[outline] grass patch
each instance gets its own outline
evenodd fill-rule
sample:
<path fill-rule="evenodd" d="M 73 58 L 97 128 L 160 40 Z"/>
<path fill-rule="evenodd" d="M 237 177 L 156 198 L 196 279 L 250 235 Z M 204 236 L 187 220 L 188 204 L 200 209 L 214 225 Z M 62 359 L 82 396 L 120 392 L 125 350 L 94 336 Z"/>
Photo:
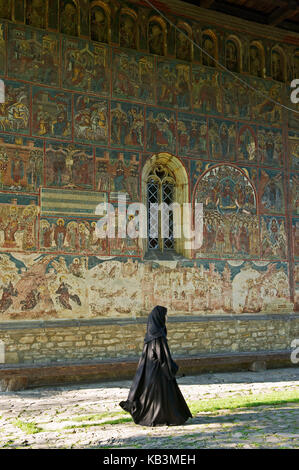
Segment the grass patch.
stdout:
<path fill-rule="evenodd" d="M 23 431 L 27 434 L 35 434 L 43 431 L 43 429 L 39 427 L 34 423 L 30 422 L 25 422 L 18 419 L 14 423 L 14 425 Z"/>
<path fill-rule="evenodd" d="M 217 412 L 217 410 L 222 410 L 242 408 L 246 408 L 271 405 L 279 405 L 289 403 L 299 403 L 299 390 L 283 392 L 273 392 L 268 394 L 248 395 L 233 397 L 219 398 L 192 402 L 188 405 L 192 414 L 196 414 L 202 412 Z"/>
<path fill-rule="evenodd" d="M 99 426 L 104 426 L 110 424 L 114 425 L 115 424 L 122 424 L 130 422 L 133 422 L 132 418 L 126 417 L 124 417 L 119 419 L 109 420 L 103 421 L 99 423 L 86 423 L 79 425 L 75 425 L 65 426 L 63 429 L 65 430 L 70 429 L 85 428 Z"/>
<path fill-rule="evenodd" d="M 119 416 L 119 417 L 123 416 L 127 416 L 127 412 L 118 411 L 120 412 L 107 412 L 91 414 L 78 416 L 78 417 L 71 418 L 72 421 L 78 422 L 87 421 L 97 421 L 101 420 L 105 418 L 111 418 Z M 68 417 L 63 419 L 59 420 L 59 422 L 67 421 L 71 420 Z"/>

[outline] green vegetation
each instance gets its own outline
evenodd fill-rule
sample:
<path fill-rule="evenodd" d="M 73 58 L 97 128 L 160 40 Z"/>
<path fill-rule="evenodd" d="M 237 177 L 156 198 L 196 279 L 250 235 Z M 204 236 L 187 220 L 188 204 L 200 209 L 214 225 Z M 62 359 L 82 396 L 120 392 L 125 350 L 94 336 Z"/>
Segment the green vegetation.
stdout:
<path fill-rule="evenodd" d="M 289 403 L 299 403 L 299 390 L 293 390 L 295 391 L 279 392 L 273 392 L 268 394 L 248 395 L 233 397 L 226 397 L 222 399 L 217 398 L 215 399 L 203 400 L 192 402 L 188 404 L 192 414 L 195 415 L 201 412 L 217 412 L 218 410 L 222 410 L 242 408 L 247 408 L 260 406 L 279 405 Z"/>
<path fill-rule="evenodd" d="M 118 411 L 116 412 L 107 412 L 91 414 L 78 416 L 78 417 L 71 418 L 72 421 L 78 422 L 87 421 L 94 421 L 101 420 L 108 417 L 109 418 L 120 416 L 127 416 L 127 413 L 123 411 Z M 59 422 L 67 421 L 71 420 L 68 417 L 63 419 L 59 420 Z"/>
<path fill-rule="evenodd" d="M 30 422 L 25 422 L 18 419 L 14 423 L 15 426 L 19 428 L 27 434 L 35 434 L 43 431 L 43 429 L 39 427 L 34 423 Z"/>
<path fill-rule="evenodd" d="M 128 418 L 124 417 L 119 419 L 109 420 L 103 421 L 99 423 L 94 422 L 89 424 L 74 425 L 66 426 L 62 429 L 69 429 L 84 428 L 98 426 L 103 426 L 111 424 L 123 424 L 129 422 L 133 422 L 132 418 Z"/>

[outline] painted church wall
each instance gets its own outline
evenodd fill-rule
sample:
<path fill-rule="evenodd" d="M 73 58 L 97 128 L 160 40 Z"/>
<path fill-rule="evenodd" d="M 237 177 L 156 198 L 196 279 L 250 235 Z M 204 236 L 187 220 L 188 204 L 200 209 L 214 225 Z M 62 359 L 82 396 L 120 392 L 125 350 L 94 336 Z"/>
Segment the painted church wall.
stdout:
<path fill-rule="evenodd" d="M 149 11 L 134 4 L 130 14 L 123 12 L 113 15 L 114 2 L 108 2 L 110 15 L 104 4 L 92 12 L 91 23 L 76 14 L 75 1 L 60 2 L 60 25 L 51 8 L 45 25 L 38 22 L 37 2 L 32 2 L 30 14 L 24 10 L 24 25 L 20 6 L 13 19 L 5 1 L 0 4 L 0 76 L 5 82 L 6 100 L 0 107 L 0 312 L 2 321 L 17 320 L 134 317 L 146 314 L 153 304 L 166 303 L 172 315 L 267 313 L 292 312 L 298 296 L 298 183 L 299 127 L 293 113 L 289 113 L 268 98 L 289 105 L 288 86 L 270 77 L 269 68 L 264 76 L 253 51 L 251 60 L 244 43 L 243 81 L 262 92 L 262 96 L 189 49 L 182 38 L 177 37 L 171 50 L 171 30 L 153 17 L 146 32 L 141 20 L 142 14 L 149 21 Z M 169 152 L 187 169 L 189 201 L 204 203 L 204 244 L 183 261 L 155 262 L 143 260 L 143 247 L 128 237 L 123 239 L 96 239 L 96 204 L 107 200 L 117 206 L 117 192 L 128 193 L 128 202 L 142 202 L 142 174 L 144 166 L 151 156 L 160 152 Z M 210 47 L 221 46 L 215 29 L 215 38 L 201 24 L 200 37 Z M 138 41 L 134 43 L 132 34 L 134 11 L 137 16 L 136 27 Z M 232 45 L 228 61 L 230 67 L 235 68 L 234 49 Z M 67 20 L 66 10 L 74 15 L 73 26 Z M 190 22 L 194 36 L 198 25 Z M 291 58 L 291 45 L 284 48 Z"/>

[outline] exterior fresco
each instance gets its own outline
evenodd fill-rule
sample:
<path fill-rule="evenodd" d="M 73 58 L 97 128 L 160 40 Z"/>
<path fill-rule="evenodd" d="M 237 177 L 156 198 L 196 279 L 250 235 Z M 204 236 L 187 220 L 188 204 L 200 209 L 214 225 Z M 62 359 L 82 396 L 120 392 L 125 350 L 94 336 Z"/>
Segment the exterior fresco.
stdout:
<path fill-rule="evenodd" d="M 59 38 L 55 34 L 43 32 L 35 30 L 31 30 L 25 27 L 9 24 L 8 35 L 8 72 L 10 77 L 46 84 L 52 86 L 59 86 L 59 70 L 60 66 L 59 47 Z"/>
<path fill-rule="evenodd" d="M 45 155 L 46 177 L 46 185 L 49 187 L 57 187 L 73 189 L 81 188 L 84 189 L 93 189 L 93 157 L 91 148 L 75 145 L 56 142 L 47 143 Z"/>
<path fill-rule="evenodd" d="M 0 310 L 2 319 L 63 318 L 126 317 L 139 315 L 143 311 L 147 311 L 153 304 L 166 303 L 170 313 L 187 315 L 215 313 L 271 312 L 275 303 L 280 312 L 288 309 L 288 264 L 279 262 L 249 262 L 242 260 L 217 261 L 210 263 L 203 261 L 188 262 L 177 265 L 173 263 L 169 266 L 151 262 L 143 263 L 132 258 L 75 257 L 70 255 L 33 255 L 29 256 L 0 253 L 1 268 L 5 267 L 6 273 L 1 280 L 2 297 L 0 301 Z"/>
<path fill-rule="evenodd" d="M 155 100 L 155 88 L 152 86 L 155 79 L 154 70 L 154 61 L 153 57 L 142 54 L 137 54 L 133 52 L 113 49 L 112 81 L 112 93 L 113 97 L 118 98 L 130 99 L 149 103 L 153 103 Z"/>
<path fill-rule="evenodd" d="M 258 218 L 256 214 L 256 199 L 253 187 L 247 177 L 238 169 L 232 166 L 222 165 L 208 170 L 199 180 L 195 195 L 195 202 L 199 203 L 203 203 L 204 209 L 203 234 L 203 243 L 200 249 L 196 253 L 196 257 L 212 257 L 223 258 L 235 256 L 239 258 L 241 256 L 255 257 L 258 256 L 259 241 L 258 240 Z"/>
<path fill-rule="evenodd" d="M 102 95 L 107 95 L 110 89 L 109 78 L 109 61 L 108 48 L 102 45 L 72 38 L 64 38 L 62 46 L 62 83 L 64 88 L 86 92 L 91 92 L 98 93 Z"/>
<path fill-rule="evenodd" d="M 235 32 L 183 18 L 180 24 L 190 36 L 209 51 L 212 58 L 203 55 L 145 6 L 128 2 L 124 10 L 117 2 L 53 1 L 50 8 L 44 4 L 28 1 L 23 10 L 16 11 L 14 23 L 12 2 L 0 2 L 0 77 L 5 83 L 5 102 L 0 105 L 0 313 L 3 320 L 74 318 L 127 317 L 142 315 L 154 303 L 168 302 L 169 312 L 174 315 L 293 312 L 299 304 L 290 294 L 299 291 L 298 270 L 298 188 L 299 124 L 295 113 L 287 112 L 271 100 L 289 105 L 288 86 L 276 70 L 274 79 L 266 52 L 274 40 L 242 36 L 240 51 L 236 49 L 232 40 L 221 41 Z M 152 156 L 165 152 L 178 161 L 183 169 L 170 165 L 176 180 L 180 172 L 187 175 L 177 184 L 186 187 L 186 202 L 202 203 L 204 208 L 203 245 L 186 256 L 174 249 L 181 261 L 150 261 L 146 259 L 146 244 L 129 237 L 110 239 L 97 237 L 95 208 L 100 201 L 114 204 L 117 224 L 121 217 L 118 211 L 118 194 L 126 195 L 126 203 L 145 202 L 146 186 L 144 175 Z M 214 58 L 227 65 L 242 81 L 215 66 Z M 293 62 L 293 46 L 286 46 L 289 69 Z M 127 223 L 134 217 L 127 215 Z"/>
<path fill-rule="evenodd" d="M 38 139 L 28 138 L 5 134 L 0 134 L 0 189 L 19 192 L 38 192 L 43 183 L 44 168 L 44 161 L 43 142 Z"/>
<path fill-rule="evenodd" d="M 96 150 L 96 186 L 98 191 L 110 192 L 110 198 L 115 197 L 116 201 L 119 193 L 126 193 L 131 201 L 139 201 L 140 196 L 139 187 L 139 175 L 140 171 L 139 154 L 127 152 L 109 151 L 98 148 Z"/>
<path fill-rule="evenodd" d="M 57 92 L 56 90 L 51 90 L 35 87 L 33 88 L 32 105 L 32 127 L 33 135 L 40 137 L 49 137 L 65 139 L 71 139 L 72 130 L 71 125 L 72 121 L 71 114 L 71 95 L 66 93 Z"/>
<path fill-rule="evenodd" d="M 5 81 L 5 102 L 0 104 L 0 129 L 3 131 L 13 132 L 23 134 L 29 134 L 30 117 L 29 104 L 29 89 L 28 85 L 10 81 Z"/>

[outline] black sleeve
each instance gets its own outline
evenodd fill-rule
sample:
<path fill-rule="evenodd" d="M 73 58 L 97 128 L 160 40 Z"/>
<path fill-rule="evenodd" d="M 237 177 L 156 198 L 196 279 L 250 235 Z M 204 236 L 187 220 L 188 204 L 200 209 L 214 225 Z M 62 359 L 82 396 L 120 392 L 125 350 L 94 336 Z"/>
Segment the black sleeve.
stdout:
<path fill-rule="evenodd" d="M 163 337 L 157 339 L 155 343 L 155 352 L 157 356 L 157 358 L 161 366 L 163 372 L 169 380 L 173 379 L 175 376 L 179 368 L 178 366 L 173 360 L 171 356 L 167 341 L 167 339 Z"/>

